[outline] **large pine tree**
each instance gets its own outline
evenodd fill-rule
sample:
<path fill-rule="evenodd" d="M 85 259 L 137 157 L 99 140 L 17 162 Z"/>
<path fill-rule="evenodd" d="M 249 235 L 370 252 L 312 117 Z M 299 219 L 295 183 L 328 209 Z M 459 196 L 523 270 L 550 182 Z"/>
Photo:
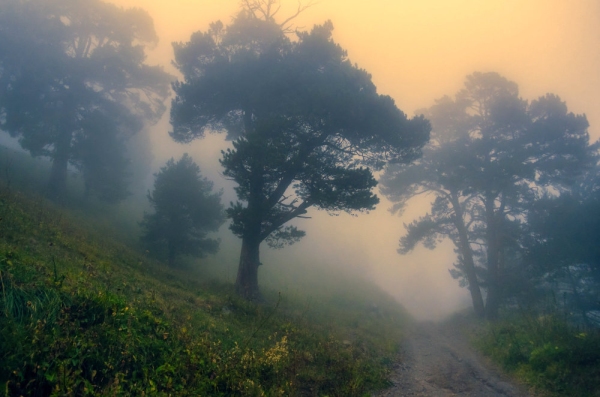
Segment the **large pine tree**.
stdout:
<path fill-rule="evenodd" d="M 421 148 L 428 139 L 429 123 L 421 117 L 410 120 L 397 108 L 390 97 L 378 94 L 369 74 L 351 63 L 343 49 L 332 40 L 333 25 L 329 22 L 299 34 L 294 42 L 268 13 L 259 13 L 246 9 L 241 12 L 229 26 L 214 22 L 208 31 L 194 33 L 188 43 L 175 45 L 175 62 L 185 80 L 174 85 L 176 95 L 171 109 L 172 136 L 176 141 L 187 142 L 200 137 L 207 131 L 225 131 L 233 142 L 233 147 L 225 152 L 221 161 L 225 175 L 236 182 L 239 201 L 228 209 L 232 231 L 243 240 L 236 284 L 237 292 L 248 299 L 258 299 L 259 246 L 264 241 L 277 248 L 296 241 L 305 234 L 287 222 L 305 215 L 311 206 L 332 212 L 371 210 L 379 201 L 372 191 L 376 183 L 371 170 L 382 168 L 386 160 L 409 161 L 419 156 Z"/>

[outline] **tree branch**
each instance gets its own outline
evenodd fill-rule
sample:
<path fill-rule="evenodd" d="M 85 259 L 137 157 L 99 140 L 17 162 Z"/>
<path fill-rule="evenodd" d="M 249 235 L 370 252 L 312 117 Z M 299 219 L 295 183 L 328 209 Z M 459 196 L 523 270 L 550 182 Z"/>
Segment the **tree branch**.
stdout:
<path fill-rule="evenodd" d="M 261 233 L 260 238 L 260 242 L 267 238 L 270 234 L 289 221 L 306 213 L 308 208 L 312 205 L 309 201 L 304 201 L 294 210 L 287 213 L 283 214 L 277 219 L 272 222 L 271 226 Z"/>
<path fill-rule="evenodd" d="M 296 13 L 286 19 L 281 23 L 278 25 L 285 31 L 289 30 L 292 31 L 286 25 L 290 22 L 296 18 L 303 12 L 307 9 L 314 6 L 318 4 L 319 2 L 314 0 L 310 0 L 305 6 L 302 2 L 302 0 L 298 0 L 298 7 Z"/>
<path fill-rule="evenodd" d="M 308 157 L 316 147 L 322 145 L 328 136 L 328 132 L 323 132 L 314 142 L 305 144 L 301 149 L 296 158 L 289 162 L 292 164 L 279 183 L 276 189 L 270 194 L 265 203 L 266 208 L 270 208 L 276 204 L 280 199 L 280 198 L 285 192 L 296 176 L 298 169 L 302 169 L 302 164 Z"/>

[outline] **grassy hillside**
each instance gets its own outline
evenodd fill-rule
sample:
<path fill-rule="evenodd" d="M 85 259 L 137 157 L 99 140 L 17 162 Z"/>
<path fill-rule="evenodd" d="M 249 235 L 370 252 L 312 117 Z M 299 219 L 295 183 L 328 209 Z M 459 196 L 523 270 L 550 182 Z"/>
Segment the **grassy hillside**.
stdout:
<path fill-rule="evenodd" d="M 332 272 L 316 278 L 330 281 L 310 290 L 310 296 L 301 294 L 303 285 L 296 285 L 296 292 L 279 294 L 276 290 L 265 290 L 266 303 L 257 306 L 237 299 L 230 283 L 207 280 L 192 270 L 172 270 L 112 238 L 107 224 L 99 226 L 95 218 L 57 208 L 40 198 L 20 193 L 0 182 L 0 395 L 244 395 L 359 396 L 385 385 L 389 366 L 395 354 L 407 316 L 395 302 L 376 288 L 358 280 Z"/>
<path fill-rule="evenodd" d="M 502 320 L 482 327 L 476 335 L 476 345 L 481 351 L 529 386 L 542 396 L 552 396 L 595 397 L 600 396 L 600 331 L 596 329 L 583 329 L 568 323 L 558 311 L 551 315 L 541 315 L 534 313 L 507 313 Z"/>

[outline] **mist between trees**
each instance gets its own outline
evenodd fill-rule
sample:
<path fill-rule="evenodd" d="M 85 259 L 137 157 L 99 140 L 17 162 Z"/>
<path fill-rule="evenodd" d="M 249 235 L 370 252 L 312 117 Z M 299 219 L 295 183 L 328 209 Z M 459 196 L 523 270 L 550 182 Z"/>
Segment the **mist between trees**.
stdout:
<path fill-rule="evenodd" d="M 399 109 L 391 97 L 379 94 L 370 74 L 351 62 L 345 50 L 332 39 L 333 23 L 328 20 L 307 30 L 296 31 L 293 16 L 279 16 L 276 1 L 246 1 L 228 25 L 217 21 L 191 35 L 188 42 L 174 43 L 173 63 L 180 73 L 179 79 L 146 62 L 146 51 L 158 41 L 150 15 L 141 9 L 125 9 L 96 0 L 81 2 L 62 0 L 25 1 L 1 0 L 0 5 L 0 128 L 15 138 L 33 156 L 51 159 L 52 167 L 44 193 L 53 200 L 66 204 L 68 169 L 75 170 L 84 180 L 83 195 L 115 204 L 123 200 L 149 171 L 138 160 L 150 158 L 150 148 L 142 144 L 149 126 L 157 122 L 166 111 L 165 101 L 174 93 L 170 107 L 171 138 L 182 145 L 204 137 L 206 133 L 221 133 L 230 144 L 219 159 L 223 175 L 234 183 L 237 200 L 224 209 L 220 195 L 189 156 L 170 160 L 155 176 L 154 188 L 148 195 L 151 209 L 140 221 L 148 251 L 176 267 L 181 257 L 210 254 L 218 251 L 218 241 L 210 237 L 228 217 L 230 231 L 242 240 L 235 291 L 248 300 L 261 300 L 258 275 L 262 242 L 277 250 L 298 242 L 305 234 L 292 220 L 306 218 L 311 207 L 332 214 L 370 212 L 379 202 L 374 174 L 381 171 L 381 193 L 395 203 L 393 212 L 402 212 L 411 198 L 425 194 L 433 201 L 429 212 L 407 225 L 398 250 L 403 255 L 420 243 L 433 250 L 442 239 L 450 239 L 457 252 L 451 275 L 470 292 L 476 315 L 495 320 L 502 308 L 536 306 L 554 294 L 556 304 L 590 325 L 599 307 L 600 259 L 595 242 L 598 231 L 598 145 L 589 141 L 587 117 L 572 113 L 559 97 L 550 93 L 531 101 L 519 97 L 518 84 L 494 72 L 469 74 L 457 95 L 443 97 L 411 118 Z M 296 16 L 314 4 L 300 3 Z"/>

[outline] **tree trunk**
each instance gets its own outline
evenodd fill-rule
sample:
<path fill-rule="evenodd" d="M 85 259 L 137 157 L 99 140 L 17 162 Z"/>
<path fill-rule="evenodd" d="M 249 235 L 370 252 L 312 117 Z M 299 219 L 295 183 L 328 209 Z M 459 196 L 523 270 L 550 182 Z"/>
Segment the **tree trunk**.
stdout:
<path fill-rule="evenodd" d="M 250 301 L 256 301 L 261 299 L 261 297 L 258 286 L 258 267 L 260 266 L 259 251 L 260 242 L 258 239 L 249 237 L 244 237 L 242 241 L 242 245 L 238 270 L 235 287 L 237 294 Z"/>
<path fill-rule="evenodd" d="M 52 164 L 48 187 L 48 195 L 51 200 L 60 200 L 65 198 L 67 178 L 67 169 L 70 155 L 71 135 L 70 133 L 63 133 L 57 140 L 55 143 L 55 149 L 52 160 Z"/>
<path fill-rule="evenodd" d="M 569 282 L 573 291 L 573 295 L 577 308 L 580 312 L 582 316 L 583 321 L 586 327 L 590 328 L 591 324 L 589 319 L 587 315 L 587 311 L 583 303 L 583 299 L 579 293 L 577 284 L 578 284 L 573 276 L 570 266 L 567 265 L 565 268 L 569 279 Z"/>
<path fill-rule="evenodd" d="M 496 218 L 494 210 L 494 199 L 486 199 L 485 205 L 487 229 L 486 231 L 487 249 L 487 286 L 488 284 L 486 307 L 485 313 L 488 320 L 493 320 L 497 319 L 500 302 L 500 293 L 498 261 L 499 257 L 499 248 L 498 234 Z"/>
<path fill-rule="evenodd" d="M 168 244 L 168 264 L 170 267 L 174 267 L 175 263 L 176 255 L 176 251 L 177 251 L 174 243 L 170 242 Z"/>
<path fill-rule="evenodd" d="M 244 232 L 242 236 L 242 245 L 235 287 L 236 293 L 245 299 L 251 301 L 258 301 L 262 299 L 258 286 L 258 268 L 260 264 L 259 248 L 262 241 L 260 236 L 262 231 L 263 211 L 263 197 L 262 190 L 264 183 L 262 174 L 253 169 L 251 173 L 247 212 L 247 217 L 244 222 Z M 251 128 L 251 117 L 249 112 L 245 112 L 245 128 Z"/>
<path fill-rule="evenodd" d="M 485 315 L 485 308 L 482 295 L 477 276 L 471 248 L 468 238 L 467 230 L 464 224 L 462 208 L 461 208 L 457 197 L 452 197 L 452 203 L 455 214 L 454 222 L 459 234 L 460 252 L 463 258 L 463 263 L 468 283 L 468 287 L 471 295 L 474 310 L 476 315 L 482 319 Z"/>
<path fill-rule="evenodd" d="M 477 276 L 474 262 L 471 248 L 469 245 L 467 235 L 463 225 L 463 234 L 459 229 L 459 237 L 461 241 L 461 245 L 460 250 L 463 257 L 463 263 L 468 283 L 468 287 L 471 295 L 474 310 L 477 317 L 482 318 L 485 316 L 485 308 L 482 295 Z"/>
<path fill-rule="evenodd" d="M 85 170 L 83 173 L 84 185 L 84 197 L 83 195 L 84 201 L 88 201 L 89 200 L 91 196 L 92 186 L 89 180 L 89 178 L 86 178 L 85 174 Z"/>

